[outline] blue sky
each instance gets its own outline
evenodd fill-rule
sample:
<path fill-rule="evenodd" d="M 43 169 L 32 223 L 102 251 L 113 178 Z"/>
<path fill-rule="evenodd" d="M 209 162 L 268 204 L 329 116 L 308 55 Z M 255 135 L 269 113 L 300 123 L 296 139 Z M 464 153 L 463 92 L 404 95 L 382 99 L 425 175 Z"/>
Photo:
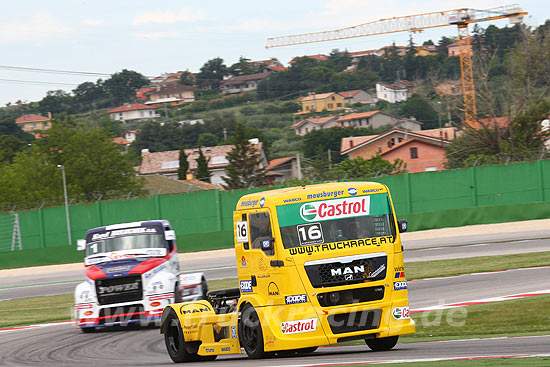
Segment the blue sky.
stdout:
<path fill-rule="evenodd" d="M 514 3 L 491 0 L 464 1 L 406 0 L 340 0 L 296 1 L 282 0 L 270 2 L 250 1 L 181 1 L 165 0 L 160 2 L 136 0 L 132 1 L 118 0 L 55 0 L 45 1 L 33 0 L 13 1 L 1 0 L 3 10 L 0 17 L 0 106 L 17 101 L 37 101 L 44 97 L 48 90 L 62 89 L 68 91 L 85 81 L 95 81 L 98 77 L 29 72 L 6 70 L 5 66 L 92 72 L 111 74 L 126 68 L 150 76 L 187 69 L 195 73 L 209 58 L 222 57 L 228 66 L 237 61 L 241 55 L 256 61 L 276 57 L 285 64 L 294 56 L 323 53 L 328 54 L 333 49 L 356 51 L 378 48 L 393 43 L 406 45 L 409 35 L 405 32 L 400 33 L 289 47 L 265 49 L 267 37 L 335 29 L 385 18 L 467 7 L 483 9 Z M 530 15 L 525 19 L 528 25 L 536 26 L 550 18 L 550 3 L 539 0 L 529 0 L 518 3 Z M 435 42 L 443 36 L 457 36 L 456 27 L 445 27 L 413 35 L 415 43 L 420 44 L 429 38 Z M 14 81 L 44 82 L 49 84 L 33 85 Z M 501 27 L 508 23 L 505 19 L 493 23 Z M 480 23 L 484 28 L 491 23 Z"/>

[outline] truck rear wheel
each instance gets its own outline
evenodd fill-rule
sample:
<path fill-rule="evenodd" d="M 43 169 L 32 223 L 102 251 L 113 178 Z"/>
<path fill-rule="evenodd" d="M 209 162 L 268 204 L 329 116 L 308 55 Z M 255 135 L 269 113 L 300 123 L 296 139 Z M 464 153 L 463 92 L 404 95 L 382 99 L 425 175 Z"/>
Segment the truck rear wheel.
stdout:
<path fill-rule="evenodd" d="M 242 310 L 238 326 L 239 328 L 239 337 L 240 343 L 244 348 L 249 358 L 256 359 L 266 357 L 274 353 L 267 353 L 264 351 L 263 334 L 259 318 L 257 313 L 251 305 L 245 305 Z"/>
<path fill-rule="evenodd" d="M 178 363 L 197 360 L 199 356 L 195 353 L 191 353 L 187 350 L 179 320 L 174 310 L 171 308 L 163 325 L 165 343 L 169 356 L 174 362 Z"/>
<path fill-rule="evenodd" d="M 371 350 L 376 351 L 386 351 L 392 349 L 397 343 L 399 336 L 394 336 L 390 337 L 370 339 L 365 339 L 365 341 L 367 345 Z"/>

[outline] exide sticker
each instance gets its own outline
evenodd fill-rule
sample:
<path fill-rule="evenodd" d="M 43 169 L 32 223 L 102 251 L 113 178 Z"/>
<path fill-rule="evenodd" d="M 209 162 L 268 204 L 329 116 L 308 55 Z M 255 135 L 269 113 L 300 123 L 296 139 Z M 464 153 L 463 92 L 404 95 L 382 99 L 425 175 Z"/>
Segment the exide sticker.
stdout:
<path fill-rule="evenodd" d="M 251 280 L 247 280 L 243 281 L 240 281 L 240 291 L 243 293 L 251 292 L 253 291 L 252 282 Z"/>
<path fill-rule="evenodd" d="M 397 281 L 399 282 L 394 282 L 394 290 L 402 290 L 407 289 L 407 282 L 405 281 Z"/>
<path fill-rule="evenodd" d="M 313 319 L 308 319 L 292 321 L 287 321 L 281 322 L 281 330 L 283 334 L 293 334 L 300 333 L 311 332 L 316 330 L 317 322 L 317 318 L 311 318 Z"/>
<path fill-rule="evenodd" d="M 353 217 L 363 215 L 369 215 L 370 203 L 370 196 L 362 196 L 351 198 L 330 200 L 328 201 L 313 202 L 304 204 L 300 207 L 300 215 L 302 219 L 308 222 Z"/>
<path fill-rule="evenodd" d="M 306 303 L 307 301 L 307 296 L 306 294 L 302 294 L 300 295 L 295 295 L 285 296 L 285 304 L 291 304 Z"/>

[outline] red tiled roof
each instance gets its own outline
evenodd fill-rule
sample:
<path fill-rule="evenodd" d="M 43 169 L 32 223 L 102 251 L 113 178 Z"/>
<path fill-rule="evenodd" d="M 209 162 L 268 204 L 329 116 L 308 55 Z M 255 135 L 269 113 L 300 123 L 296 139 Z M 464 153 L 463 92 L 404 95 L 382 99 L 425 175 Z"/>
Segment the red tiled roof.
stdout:
<path fill-rule="evenodd" d="M 221 84 L 224 85 L 237 85 L 247 81 L 262 80 L 270 76 L 271 75 L 270 71 L 265 73 L 261 73 L 246 75 L 236 76 L 222 81 Z"/>
<path fill-rule="evenodd" d="M 496 125 L 500 128 L 508 127 L 510 123 L 510 119 L 507 117 L 498 117 L 494 118 L 490 117 L 487 117 L 483 118 L 478 120 L 480 121 L 474 121 L 471 126 L 472 127 L 476 129 L 480 129 L 484 126 L 488 127 L 489 128 L 494 128 L 496 121 Z"/>
<path fill-rule="evenodd" d="M 292 128 L 298 127 L 299 126 L 306 122 L 309 122 L 316 125 L 322 125 L 336 118 L 334 117 L 336 116 L 328 116 L 326 117 L 322 117 L 310 118 L 302 120 L 290 126 Z"/>
<path fill-rule="evenodd" d="M 267 66 L 266 68 L 274 71 L 286 71 L 287 69 L 286 67 L 277 65 L 269 65 L 271 66 Z"/>
<path fill-rule="evenodd" d="M 399 86 L 397 86 L 384 83 L 378 82 L 380 83 L 376 83 L 383 86 L 389 89 L 396 90 L 403 90 L 407 88 L 397 87 Z"/>
<path fill-rule="evenodd" d="M 341 142 L 341 148 L 340 150 L 341 154 L 346 151 L 352 148 L 351 143 L 353 143 L 353 147 L 364 144 L 364 143 L 377 137 L 379 135 L 368 135 L 370 136 L 365 136 L 347 137 L 343 138 Z"/>
<path fill-rule="evenodd" d="M 378 110 L 374 110 L 376 111 L 372 111 L 361 113 L 354 113 L 343 116 L 340 118 L 336 120 L 338 121 L 345 121 L 357 119 L 370 117 L 376 114 L 382 112 Z"/>
<path fill-rule="evenodd" d="M 349 52 L 348 54 L 353 57 L 354 56 L 360 56 L 372 54 L 376 53 L 377 50 L 364 50 L 366 51 L 361 51 Z"/>
<path fill-rule="evenodd" d="M 131 104 L 126 104 L 107 111 L 107 113 L 111 113 L 122 112 L 138 110 L 145 110 L 156 109 L 156 107 L 150 106 L 143 104 L 137 103 L 133 103 Z"/>
<path fill-rule="evenodd" d="M 413 137 L 411 138 L 403 141 L 396 144 L 379 155 L 383 156 L 390 152 L 398 149 L 405 145 L 406 145 L 415 141 L 431 145 L 438 147 L 443 150 L 445 150 L 446 149 L 440 145 L 442 145 L 440 141 L 429 141 L 421 140 L 418 138 Z"/>
<path fill-rule="evenodd" d="M 314 59 L 320 61 L 324 61 L 328 60 L 328 57 L 326 55 L 320 54 L 316 54 L 318 55 L 307 55 L 296 57 L 295 57 L 288 63 L 292 64 L 295 63 L 297 59 L 302 58 L 309 58 Z"/>
<path fill-rule="evenodd" d="M 122 137 L 116 137 L 112 139 L 113 143 L 121 145 L 126 145 L 130 144 L 130 142 L 124 138 Z"/>
<path fill-rule="evenodd" d="M 330 92 L 328 93 L 314 94 L 302 97 L 297 99 L 297 101 L 301 102 L 306 101 L 321 100 L 329 97 L 336 93 Z"/>
<path fill-rule="evenodd" d="M 264 168 L 266 169 L 264 170 L 269 170 L 286 163 L 296 158 L 297 157 L 292 156 L 290 157 L 286 157 L 274 159 L 270 161 L 268 166 Z"/>
<path fill-rule="evenodd" d="M 363 90 L 350 90 L 352 91 L 347 91 L 339 92 L 338 94 L 345 98 L 351 98 Z"/>
<path fill-rule="evenodd" d="M 186 85 L 179 84 L 173 83 L 175 84 L 170 84 L 152 88 L 152 89 L 143 94 L 147 96 L 159 94 L 164 94 L 177 93 L 187 91 L 194 91 L 194 87 Z"/>
<path fill-rule="evenodd" d="M 47 117 L 42 116 L 34 114 L 26 114 L 16 119 L 16 123 L 20 123 L 37 122 L 49 121 L 50 119 Z"/>

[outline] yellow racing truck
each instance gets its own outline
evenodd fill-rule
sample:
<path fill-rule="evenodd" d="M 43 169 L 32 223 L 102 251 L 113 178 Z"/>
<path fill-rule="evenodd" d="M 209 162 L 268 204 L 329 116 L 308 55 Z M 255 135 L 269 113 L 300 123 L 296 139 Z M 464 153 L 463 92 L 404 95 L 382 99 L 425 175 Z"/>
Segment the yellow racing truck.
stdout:
<path fill-rule="evenodd" d="M 233 214 L 235 250 L 240 288 L 210 291 L 207 300 L 171 304 L 164 309 L 161 321 L 161 329 L 169 355 L 174 362 L 211 360 L 222 354 L 241 354 L 241 346 L 250 358 L 261 358 L 275 354 L 310 353 L 318 347 L 345 341 L 363 339 L 371 350 L 389 350 L 396 345 L 399 335 L 414 333 L 415 325 L 409 314 L 409 303 L 403 263 L 402 246 L 399 233 L 407 229 L 407 221 L 397 221 L 388 187 L 382 184 L 369 182 L 347 182 L 286 188 L 245 195 L 239 201 Z"/>

